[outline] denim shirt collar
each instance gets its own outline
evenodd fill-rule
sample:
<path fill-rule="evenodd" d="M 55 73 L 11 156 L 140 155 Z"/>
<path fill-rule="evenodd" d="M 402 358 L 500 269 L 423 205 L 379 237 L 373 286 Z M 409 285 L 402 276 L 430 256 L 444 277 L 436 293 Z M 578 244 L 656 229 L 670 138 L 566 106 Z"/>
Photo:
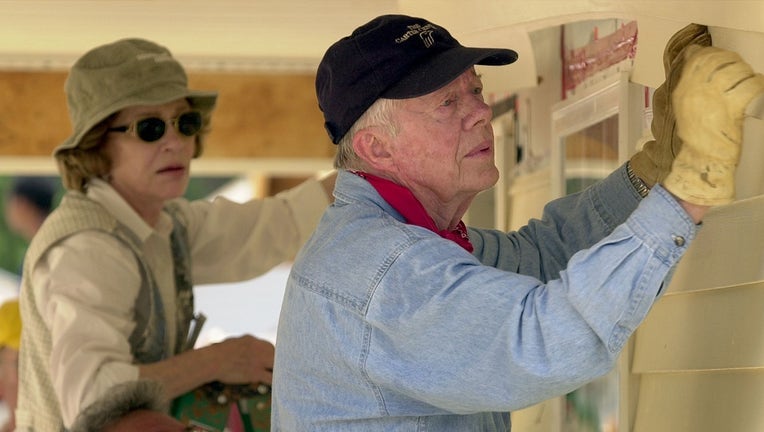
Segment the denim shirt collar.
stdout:
<path fill-rule="evenodd" d="M 338 172 L 334 193 L 335 197 L 335 206 L 350 204 L 356 202 L 369 202 L 380 208 L 384 212 L 402 223 L 406 223 L 405 218 L 379 195 L 379 194 L 369 182 L 349 171 L 343 170 Z"/>

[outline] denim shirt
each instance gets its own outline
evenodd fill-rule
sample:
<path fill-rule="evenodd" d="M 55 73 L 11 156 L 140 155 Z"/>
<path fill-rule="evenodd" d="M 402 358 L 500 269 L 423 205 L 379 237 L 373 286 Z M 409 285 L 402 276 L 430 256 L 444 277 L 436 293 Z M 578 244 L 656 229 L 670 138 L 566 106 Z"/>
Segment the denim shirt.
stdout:
<path fill-rule="evenodd" d="M 407 224 L 364 179 L 344 171 L 338 175 L 335 192 L 336 202 L 327 210 L 312 237 L 297 256 L 290 275 L 281 312 L 275 358 L 272 427 L 274 431 L 510 431 L 510 412 L 568 392 L 609 371 L 629 338 L 661 292 L 661 287 L 699 229 L 670 195 L 658 185 L 641 203 L 621 167 L 607 179 L 579 194 L 555 200 L 545 207 L 544 217 L 513 233 L 470 229 L 475 255 L 426 229 Z"/>

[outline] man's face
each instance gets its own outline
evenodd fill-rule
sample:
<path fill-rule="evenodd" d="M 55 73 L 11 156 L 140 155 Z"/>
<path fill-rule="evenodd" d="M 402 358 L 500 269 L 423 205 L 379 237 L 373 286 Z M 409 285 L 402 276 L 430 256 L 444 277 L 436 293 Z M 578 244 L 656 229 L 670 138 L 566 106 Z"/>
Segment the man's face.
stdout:
<path fill-rule="evenodd" d="M 412 190 L 422 200 L 422 193 L 441 203 L 451 203 L 474 197 L 477 193 L 491 187 L 498 179 L 498 172 L 494 160 L 494 138 L 491 123 L 491 109 L 484 101 L 481 81 L 472 67 L 443 88 L 421 97 L 401 100 L 394 114 L 399 133 L 392 139 L 396 171 L 392 174 L 398 182 Z"/>
<path fill-rule="evenodd" d="M 14 232 L 19 234 L 30 242 L 32 237 L 35 234 L 38 220 L 36 208 L 30 201 L 18 196 L 12 196 L 5 204 L 5 217 L 8 227 Z"/>

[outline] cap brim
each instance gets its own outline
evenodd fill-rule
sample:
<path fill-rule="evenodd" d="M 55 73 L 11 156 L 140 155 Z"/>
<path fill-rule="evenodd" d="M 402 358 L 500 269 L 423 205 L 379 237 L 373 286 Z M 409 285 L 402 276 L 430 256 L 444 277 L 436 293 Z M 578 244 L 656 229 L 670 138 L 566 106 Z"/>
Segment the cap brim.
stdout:
<path fill-rule="evenodd" d="M 403 99 L 423 96 L 441 88 L 455 79 L 464 72 L 474 65 L 482 65 L 497 66 L 510 64 L 516 61 L 518 57 L 517 53 L 511 49 L 491 48 L 477 48 L 458 46 L 429 58 L 417 65 L 402 79 L 384 91 L 381 97 L 392 99 Z"/>
<path fill-rule="evenodd" d="M 123 109 L 131 106 L 146 105 L 159 105 L 183 98 L 189 98 L 192 108 L 197 109 L 206 114 L 214 109 L 218 93 L 211 91 L 200 91 L 185 89 L 178 89 L 177 87 L 167 86 L 164 91 L 156 91 L 150 98 L 143 94 L 138 94 L 132 97 L 123 99 L 114 104 L 101 110 L 99 115 L 92 116 L 90 121 L 79 130 L 76 131 L 61 144 L 54 149 L 53 153 L 54 157 L 59 151 L 77 147 L 86 133 L 99 123 L 111 115 Z"/>

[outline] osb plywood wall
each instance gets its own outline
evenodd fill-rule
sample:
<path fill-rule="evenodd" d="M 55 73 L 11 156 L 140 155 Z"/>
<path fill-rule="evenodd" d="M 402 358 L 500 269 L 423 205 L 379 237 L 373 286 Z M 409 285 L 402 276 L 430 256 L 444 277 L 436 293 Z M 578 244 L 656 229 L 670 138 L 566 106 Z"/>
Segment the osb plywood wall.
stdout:
<path fill-rule="evenodd" d="M 204 157 L 281 158 L 322 158 L 334 156 L 334 148 L 323 128 L 323 118 L 315 100 L 314 76 L 310 74 L 286 74 L 190 73 L 188 82 L 192 88 L 219 91 L 218 107 L 213 117 L 212 131 L 207 141 Z M 0 156 L 49 156 L 53 148 L 71 133 L 63 88 L 67 72 L 29 72 L 8 71 L 0 73 Z"/>
<path fill-rule="evenodd" d="M 68 119 L 63 91 L 65 73 L 44 73 L 4 72 L 0 75 L 0 156 L 33 156 L 50 155 L 53 148 L 64 139 L 71 131 Z"/>

